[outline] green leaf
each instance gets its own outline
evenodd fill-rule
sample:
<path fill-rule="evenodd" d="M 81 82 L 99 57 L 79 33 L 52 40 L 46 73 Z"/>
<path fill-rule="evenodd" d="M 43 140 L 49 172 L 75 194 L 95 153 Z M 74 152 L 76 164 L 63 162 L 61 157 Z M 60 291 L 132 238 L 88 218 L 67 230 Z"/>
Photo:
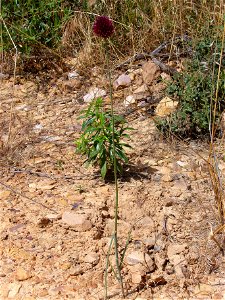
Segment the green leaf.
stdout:
<path fill-rule="evenodd" d="M 107 170 L 107 167 L 106 160 L 101 168 L 101 175 L 103 179 L 105 178 Z"/>
<path fill-rule="evenodd" d="M 116 153 L 121 160 L 127 163 L 128 161 L 128 159 L 124 152 L 118 149 L 116 149 Z"/>

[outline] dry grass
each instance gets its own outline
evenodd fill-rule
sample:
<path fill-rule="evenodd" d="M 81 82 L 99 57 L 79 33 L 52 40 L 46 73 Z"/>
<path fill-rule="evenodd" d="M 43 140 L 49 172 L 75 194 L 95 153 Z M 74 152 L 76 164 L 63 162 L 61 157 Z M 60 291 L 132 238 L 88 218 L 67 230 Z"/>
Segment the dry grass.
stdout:
<path fill-rule="evenodd" d="M 102 0 L 97 2 L 90 7 L 91 11 L 75 12 L 74 18 L 68 22 L 65 28 L 63 38 L 63 44 L 69 48 L 69 53 L 74 54 L 81 53 L 86 58 L 82 53 L 86 52 L 90 62 L 94 59 L 98 62 L 104 59 L 100 50 L 99 40 L 94 37 L 92 33 L 92 24 L 96 15 L 108 15 L 115 21 L 116 31 L 112 41 L 113 45 L 113 49 L 112 58 L 119 60 L 124 58 L 137 52 L 150 51 L 160 43 L 168 39 L 172 40 L 176 36 L 187 34 L 193 40 L 198 37 L 209 32 L 212 26 L 220 26 L 223 22 L 223 17 L 225 10 L 225 5 L 224 1 L 214 0 L 205 0 L 191 1 L 183 0 L 133 1 L 129 0 L 119 1 Z M 97 52 L 100 57 L 97 55 L 91 56 Z"/>

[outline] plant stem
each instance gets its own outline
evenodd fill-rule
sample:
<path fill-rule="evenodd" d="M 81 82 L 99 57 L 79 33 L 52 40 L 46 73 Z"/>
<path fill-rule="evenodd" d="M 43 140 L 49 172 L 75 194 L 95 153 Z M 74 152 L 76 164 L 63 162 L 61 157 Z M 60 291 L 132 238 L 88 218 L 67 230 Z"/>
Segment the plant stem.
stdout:
<path fill-rule="evenodd" d="M 115 191 L 115 217 L 114 236 L 115 252 L 116 268 L 117 266 L 118 275 L 121 287 L 121 289 L 123 297 L 125 297 L 123 283 L 121 272 L 121 266 L 119 261 L 118 244 L 118 213 L 119 197 L 118 188 L 117 167 L 117 163 L 115 147 L 115 126 L 114 111 L 114 107 L 112 91 L 112 80 L 111 71 L 109 63 L 109 51 L 107 43 L 105 43 L 106 61 L 107 65 L 108 79 L 109 79 L 110 93 L 111 113 L 112 117 L 112 138 L 113 144 L 112 142 L 113 148 L 113 159 L 114 171 Z"/>
<path fill-rule="evenodd" d="M 112 245 L 114 238 L 114 234 L 111 239 L 107 255 L 106 263 L 105 278 L 105 299 L 107 299 L 108 287 L 108 281 L 107 283 L 108 274 L 109 258 L 111 250 Z"/>

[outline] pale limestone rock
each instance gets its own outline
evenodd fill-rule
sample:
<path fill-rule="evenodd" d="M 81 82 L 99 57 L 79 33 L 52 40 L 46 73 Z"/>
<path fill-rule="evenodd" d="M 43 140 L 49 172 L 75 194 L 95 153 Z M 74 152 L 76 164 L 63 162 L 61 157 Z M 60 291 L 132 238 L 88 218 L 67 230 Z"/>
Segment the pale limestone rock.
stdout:
<path fill-rule="evenodd" d="M 15 276 L 18 281 L 23 281 L 29 279 L 31 276 L 30 272 L 29 272 L 23 268 L 22 267 L 18 267 L 16 270 Z"/>
<path fill-rule="evenodd" d="M 187 244 L 186 243 L 184 244 L 171 244 L 168 246 L 167 253 L 169 259 L 172 259 L 170 258 L 174 256 L 174 255 L 182 253 L 187 248 Z"/>
<path fill-rule="evenodd" d="M 5 200 L 10 196 L 11 192 L 8 190 L 0 190 L 0 199 L 1 201 Z"/>
<path fill-rule="evenodd" d="M 90 89 L 88 94 L 86 94 L 83 98 L 84 102 L 89 103 L 93 100 L 99 97 L 103 97 L 106 96 L 106 91 L 102 89 L 100 89 L 96 87 L 91 89 Z"/>
<path fill-rule="evenodd" d="M 164 97 L 159 103 L 156 108 L 155 113 L 158 116 L 163 117 L 167 116 L 176 111 L 176 110 L 178 106 L 178 101 L 175 101 L 171 99 L 168 97 Z"/>
<path fill-rule="evenodd" d="M 17 294 L 18 294 L 20 289 L 22 285 L 23 284 L 16 282 L 14 282 L 10 284 L 9 289 L 8 298 L 11 299 L 17 299 L 15 298 Z"/>
<path fill-rule="evenodd" d="M 121 88 L 124 87 L 128 87 L 131 83 L 131 79 L 129 75 L 123 74 L 122 75 L 121 74 L 113 84 L 114 88 L 117 89 L 121 87 Z"/>
<path fill-rule="evenodd" d="M 135 97 L 133 95 L 129 95 L 129 97 L 128 95 L 124 101 L 124 106 L 127 107 L 131 105 L 136 103 Z"/>
<path fill-rule="evenodd" d="M 134 251 L 128 254 L 127 253 L 126 259 L 126 263 L 129 265 L 133 266 L 138 264 L 145 265 L 148 267 L 148 271 L 153 272 L 155 269 L 155 264 L 151 257 L 147 254 L 142 253 L 144 252 L 138 251 Z"/>
<path fill-rule="evenodd" d="M 92 253 L 89 253 L 85 256 L 84 261 L 85 263 L 89 263 L 93 265 L 97 265 L 99 262 L 100 258 L 98 254 L 94 252 L 90 252 Z"/>
<path fill-rule="evenodd" d="M 92 224 L 90 220 L 89 221 L 86 215 L 78 214 L 73 212 L 67 211 L 65 211 L 62 216 L 62 222 L 67 224 L 68 225 L 74 227 L 75 230 L 78 231 L 82 232 L 83 231 L 87 231 L 91 229 L 92 228 Z"/>
<path fill-rule="evenodd" d="M 69 72 L 68 75 L 68 79 L 70 80 L 76 78 L 80 77 L 79 76 L 79 73 L 75 71 L 71 71 L 73 72 Z"/>
<path fill-rule="evenodd" d="M 144 84 L 142 85 L 133 91 L 134 98 L 137 100 L 139 100 L 147 97 L 148 95 L 149 97 L 149 92 L 148 88 L 146 84 Z"/>

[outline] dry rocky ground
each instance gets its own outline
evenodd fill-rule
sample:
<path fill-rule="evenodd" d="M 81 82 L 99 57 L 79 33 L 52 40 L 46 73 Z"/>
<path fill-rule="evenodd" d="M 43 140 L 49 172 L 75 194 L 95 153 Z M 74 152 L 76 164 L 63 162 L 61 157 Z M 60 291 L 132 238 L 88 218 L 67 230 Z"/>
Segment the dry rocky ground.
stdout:
<path fill-rule="evenodd" d="M 109 104 L 107 80 L 97 67 L 90 71 L 90 76 L 73 72 L 51 82 L 49 89 L 43 90 L 34 82 L 18 77 L 14 88 L 11 78 L 1 80 L 0 120 L 1 124 L 0 157 L 1 168 L 0 193 L 1 224 L 0 299 L 104 299 L 104 273 L 106 262 L 106 255 L 114 227 L 114 185 L 110 182 L 104 182 L 99 176 L 98 170 L 93 168 L 86 169 L 83 165 L 83 158 L 75 152 L 74 140 L 79 137 L 81 125 L 77 118 L 80 112 L 92 98 L 95 86 L 105 98 L 105 105 Z M 144 67 L 137 64 L 125 73 L 115 73 L 115 99 L 117 111 L 126 115 L 131 126 L 136 130 L 132 131 L 130 144 L 134 147 L 129 151 L 130 164 L 124 177 L 119 182 L 119 249 L 122 254 L 130 230 L 131 235 L 122 270 L 127 299 L 225 299 L 225 260 L 215 242 L 209 238 L 211 230 L 218 226 L 216 207 L 207 164 L 208 152 L 208 145 L 203 142 L 192 141 L 187 144 L 181 142 L 164 140 L 156 129 L 151 115 L 156 105 L 163 97 L 164 82 L 160 79 L 169 79 L 167 74 L 162 73 L 149 62 L 148 68 L 143 60 Z M 121 299 L 119 285 L 109 267 L 108 283 L 110 299 Z M 162 102 L 156 109 L 158 114 L 164 115 L 175 108 L 176 103 L 172 102 L 167 106 Z M 225 164 L 221 158 L 219 165 L 221 172 L 225 172 Z M 223 145 L 219 140 L 217 149 L 223 154 Z M 216 237 L 222 242 L 222 235 Z M 11 137 L 7 136 L 11 129 Z M 113 264 L 113 252 L 111 258 Z"/>

